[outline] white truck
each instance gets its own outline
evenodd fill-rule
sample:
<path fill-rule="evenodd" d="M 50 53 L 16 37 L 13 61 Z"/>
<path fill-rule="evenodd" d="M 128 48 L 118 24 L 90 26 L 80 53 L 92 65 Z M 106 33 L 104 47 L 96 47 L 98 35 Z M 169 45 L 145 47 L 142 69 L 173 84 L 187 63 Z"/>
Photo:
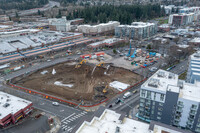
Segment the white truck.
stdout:
<path fill-rule="evenodd" d="M 131 96 L 132 93 L 130 92 L 126 92 L 123 96 L 124 100 L 125 99 Z"/>

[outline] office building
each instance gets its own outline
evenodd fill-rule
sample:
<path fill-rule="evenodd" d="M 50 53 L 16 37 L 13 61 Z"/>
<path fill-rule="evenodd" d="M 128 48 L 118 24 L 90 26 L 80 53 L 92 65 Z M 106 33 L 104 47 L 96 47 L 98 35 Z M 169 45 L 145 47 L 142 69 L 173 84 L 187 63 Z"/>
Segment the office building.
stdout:
<path fill-rule="evenodd" d="M 174 126 L 182 128 L 187 130 L 191 130 L 193 132 L 200 133 L 200 88 L 200 82 L 196 82 L 195 84 L 187 83 L 184 81 L 178 79 L 178 75 L 172 73 L 167 71 L 161 70 L 159 70 L 154 74 L 141 86 L 140 93 L 140 100 L 138 118 L 143 119 L 141 120 L 151 121 L 151 120 L 160 122 L 165 124 Z"/>

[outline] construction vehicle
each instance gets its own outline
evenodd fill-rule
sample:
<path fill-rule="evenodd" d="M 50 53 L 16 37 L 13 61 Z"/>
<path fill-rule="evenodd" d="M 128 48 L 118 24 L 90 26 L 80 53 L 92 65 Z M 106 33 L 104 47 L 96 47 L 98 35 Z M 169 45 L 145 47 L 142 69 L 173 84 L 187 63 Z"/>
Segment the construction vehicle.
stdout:
<path fill-rule="evenodd" d="M 86 61 L 84 58 L 81 62 L 78 62 L 80 63 L 76 65 L 75 68 L 77 68 L 81 67 L 82 64 L 87 62 Z"/>
<path fill-rule="evenodd" d="M 104 62 L 101 62 L 95 66 L 99 67 L 102 67 L 106 64 Z"/>
<path fill-rule="evenodd" d="M 103 90 L 102 92 L 105 94 L 107 93 L 108 85 L 106 85 L 106 86 Z"/>
<path fill-rule="evenodd" d="M 129 57 L 131 54 L 131 42 L 130 40 L 130 44 L 129 48 L 130 46 L 128 54 L 125 56 Z"/>

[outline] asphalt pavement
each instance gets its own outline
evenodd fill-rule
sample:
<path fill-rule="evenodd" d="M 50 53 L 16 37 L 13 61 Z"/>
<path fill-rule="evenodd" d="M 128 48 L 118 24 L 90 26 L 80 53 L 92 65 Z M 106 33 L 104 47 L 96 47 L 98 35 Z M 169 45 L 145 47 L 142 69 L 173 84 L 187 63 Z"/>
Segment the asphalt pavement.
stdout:
<path fill-rule="evenodd" d="M 58 132 L 62 133 L 63 132 L 70 133 L 77 123 L 81 118 L 92 114 L 92 112 L 87 112 L 78 108 L 74 108 L 64 104 L 60 103 L 59 104 L 58 106 L 53 105 L 51 100 L 46 99 L 41 97 L 37 95 L 33 95 L 22 91 L 5 86 L 1 86 L 0 90 L 16 96 L 29 100 L 33 102 L 33 107 L 42 111 L 43 111 L 48 114 L 58 117 L 61 121 L 61 130 Z"/>
<path fill-rule="evenodd" d="M 6 80 L 9 80 L 15 77 L 17 77 L 24 74 L 35 71 L 40 69 L 45 68 L 49 66 L 50 66 L 60 63 L 65 62 L 71 60 L 72 60 L 79 57 L 79 55 L 71 55 L 73 56 L 64 57 L 52 60 L 48 62 L 41 62 L 36 64 L 38 65 L 34 65 L 30 67 L 21 69 L 22 70 L 19 70 L 10 74 L 4 76 L 5 81 Z"/>

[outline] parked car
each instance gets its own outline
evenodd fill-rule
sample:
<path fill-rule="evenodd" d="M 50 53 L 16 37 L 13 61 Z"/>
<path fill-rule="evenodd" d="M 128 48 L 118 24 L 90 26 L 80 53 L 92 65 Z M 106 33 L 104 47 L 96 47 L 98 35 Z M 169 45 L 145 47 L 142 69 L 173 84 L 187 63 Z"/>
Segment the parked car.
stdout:
<path fill-rule="evenodd" d="M 52 105 L 57 106 L 59 106 L 59 103 L 57 102 L 52 102 Z"/>
<path fill-rule="evenodd" d="M 115 101 L 115 104 L 119 104 L 121 101 L 119 98 Z"/>
<path fill-rule="evenodd" d="M 124 99 L 126 99 L 130 97 L 132 93 L 130 92 L 126 92 L 123 96 Z"/>

